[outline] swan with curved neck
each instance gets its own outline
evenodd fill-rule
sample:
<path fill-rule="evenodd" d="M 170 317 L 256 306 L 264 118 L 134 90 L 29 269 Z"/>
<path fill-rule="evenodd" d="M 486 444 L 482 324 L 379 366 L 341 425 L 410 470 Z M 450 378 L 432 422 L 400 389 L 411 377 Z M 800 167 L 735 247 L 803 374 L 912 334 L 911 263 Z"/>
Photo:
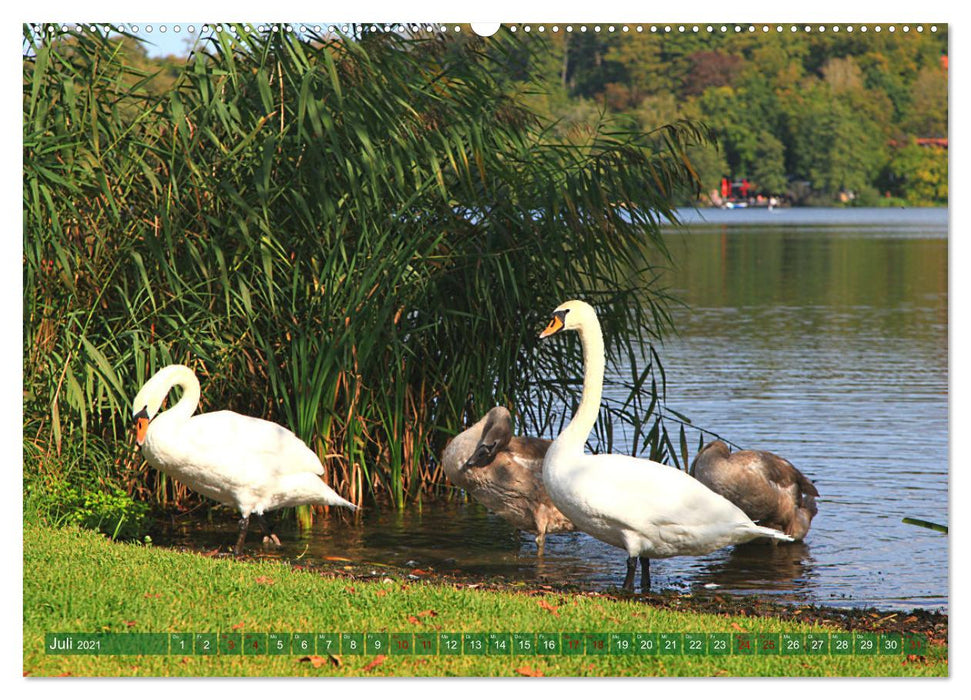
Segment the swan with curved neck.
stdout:
<path fill-rule="evenodd" d="M 732 453 L 726 443 L 719 439 L 705 445 L 694 458 L 689 473 L 701 482 L 739 507 L 753 520 L 767 527 L 779 530 L 799 541 L 804 539 L 817 510 L 815 500 L 819 494 L 814 484 L 788 460 L 767 451 L 742 450 Z"/>
<path fill-rule="evenodd" d="M 451 440 L 442 454 L 443 471 L 452 483 L 468 492 L 474 499 L 518 529 L 535 533 L 538 556 L 543 556 L 546 533 L 574 531 L 574 526 L 552 503 L 544 488 L 542 474 L 543 460 L 550 444 L 548 439 L 512 435 L 512 416 L 505 407 L 495 406 L 477 422 Z"/>
<path fill-rule="evenodd" d="M 267 526 L 262 514 L 279 508 L 313 504 L 340 506 L 356 510 L 356 506 L 338 495 L 320 479 L 325 470 L 316 455 L 292 432 L 277 424 L 225 410 L 195 415 L 200 397 L 200 385 L 193 371 L 182 365 L 169 365 L 159 371 L 145 383 L 134 399 L 133 406 L 137 442 L 145 459 L 151 466 L 181 482 L 194 491 L 224 504 L 236 507 L 242 515 L 234 554 L 240 555 L 251 515 L 255 514 L 265 535 L 264 542 L 280 543 Z M 161 405 L 171 389 L 177 386 L 182 389 L 182 396 L 174 406 L 160 413 Z"/>
<path fill-rule="evenodd" d="M 554 504 L 581 530 L 628 553 L 627 570 L 623 588 L 632 591 L 638 559 L 642 567 L 641 587 L 644 593 L 650 589 L 650 559 L 686 555 L 702 555 L 728 545 L 739 544 L 762 536 L 790 542 L 792 538 L 778 531 L 756 525 L 739 508 L 682 471 L 650 460 L 615 454 L 585 454 L 584 445 L 599 415 L 605 367 L 604 342 L 596 312 L 588 303 L 574 300 L 560 305 L 540 337 L 545 338 L 565 330 L 574 330 L 580 335 L 584 361 L 584 381 L 581 402 L 571 421 L 550 446 L 544 461 L 543 474 L 546 489 Z"/>

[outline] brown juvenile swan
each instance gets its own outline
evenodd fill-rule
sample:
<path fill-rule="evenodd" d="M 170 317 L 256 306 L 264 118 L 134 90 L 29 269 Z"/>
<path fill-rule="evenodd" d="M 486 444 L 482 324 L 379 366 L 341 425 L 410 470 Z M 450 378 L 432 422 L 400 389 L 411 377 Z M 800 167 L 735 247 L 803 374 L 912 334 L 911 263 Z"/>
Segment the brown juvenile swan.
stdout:
<path fill-rule="evenodd" d="M 695 458 L 690 469 L 691 475 L 742 509 L 748 517 L 762 525 L 788 534 L 795 540 L 804 540 L 817 509 L 815 502 L 818 492 L 813 483 L 788 461 L 770 452 L 746 450 L 731 453 L 725 441 L 716 440 L 705 445 Z"/>
<path fill-rule="evenodd" d="M 498 406 L 491 409 L 482 419 L 450 441 L 443 452 L 442 465 L 446 475 L 453 484 L 465 490 L 477 501 L 506 520 L 515 527 L 535 534 L 539 557 L 543 554 L 546 533 L 573 531 L 575 527 L 551 502 L 544 487 L 542 473 L 543 460 L 551 442 L 540 438 L 512 436 L 512 417 L 506 408 Z"/>

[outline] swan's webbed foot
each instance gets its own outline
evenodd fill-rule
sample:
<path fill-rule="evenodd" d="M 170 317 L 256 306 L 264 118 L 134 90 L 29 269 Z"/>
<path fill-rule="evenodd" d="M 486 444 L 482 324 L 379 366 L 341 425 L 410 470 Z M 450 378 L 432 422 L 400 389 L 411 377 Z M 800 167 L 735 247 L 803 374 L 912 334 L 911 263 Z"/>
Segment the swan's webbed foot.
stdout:
<path fill-rule="evenodd" d="M 257 514 L 257 521 L 263 534 L 263 547 L 283 547 L 278 537 L 273 531 L 267 520 L 262 514 Z"/>
<path fill-rule="evenodd" d="M 622 588 L 625 591 L 634 592 L 634 581 L 637 563 L 637 557 L 632 556 L 627 559 L 627 573 Z"/>
<path fill-rule="evenodd" d="M 641 556 L 640 561 L 642 570 L 641 575 L 641 590 L 642 594 L 646 594 L 650 592 L 650 562 L 649 558 Z"/>
<path fill-rule="evenodd" d="M 244 544 L 249 523 L 249 516 L 245 516 L 239 520 L 239 533 L 234 550 L 234 556 L 239 557 L 242 551 L 243 545 Z"/>

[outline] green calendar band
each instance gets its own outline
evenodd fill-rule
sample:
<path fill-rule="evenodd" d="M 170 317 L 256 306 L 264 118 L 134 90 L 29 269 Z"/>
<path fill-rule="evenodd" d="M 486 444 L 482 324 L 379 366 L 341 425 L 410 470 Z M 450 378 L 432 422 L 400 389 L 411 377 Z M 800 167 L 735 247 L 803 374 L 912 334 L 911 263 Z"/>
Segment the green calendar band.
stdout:
<path fill-rule="evenodd" d="M 415 633 L 409 632 L 312 633 L 284 632 L 254 633 L 104 633 L 60 632 L 45 634 L 45 653 L 55 655 L 208 655 L 238 656 L 341 654 L 368 656 L 387 655 L 487 655 L 514 656 L 531 655 L 734 656 L 873 655 L 924 654 L 928 646 L 924 635 L 860 633 L 778 633 L 556 632 L 464 632 Z"/>

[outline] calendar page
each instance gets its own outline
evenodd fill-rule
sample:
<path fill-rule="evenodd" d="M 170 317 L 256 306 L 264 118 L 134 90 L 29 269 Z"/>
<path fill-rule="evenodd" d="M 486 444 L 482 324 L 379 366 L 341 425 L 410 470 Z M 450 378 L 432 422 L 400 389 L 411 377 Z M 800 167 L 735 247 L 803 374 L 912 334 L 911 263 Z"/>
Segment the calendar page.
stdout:
<path fill-rule="evenodd" d="M 880 677 L 949 675 L 949 26 L 947 22 L 755 22 L 760 12 L 726 6 L 695 21 L 640 21 L 444 22 L 403 8 L 379 23 L 349 7 L 318 9 L 330 22 L 27 22 L 22 26 L 23 676 L 33 677 Z M 910 8 L 908 18 L 947 19 L 926 8 Z"/>

